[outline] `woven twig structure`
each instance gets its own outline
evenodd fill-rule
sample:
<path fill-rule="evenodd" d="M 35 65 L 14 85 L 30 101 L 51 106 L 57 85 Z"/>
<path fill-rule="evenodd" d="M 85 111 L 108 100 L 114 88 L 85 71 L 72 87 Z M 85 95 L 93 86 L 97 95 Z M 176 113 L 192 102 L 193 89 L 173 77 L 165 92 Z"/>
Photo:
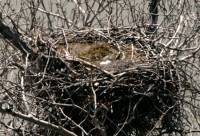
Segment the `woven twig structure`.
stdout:
<path fill-rule="evenodd" d="M 131 29 L 127 30 L 111 30 L 109 37 L 106 37 L 108 31 L 94 31 L 74 32 L 65 37 L 69 42 L 65 41 L 67 47 L 71 43 L 93 43 L 100 41 L 110 43 L 110 48 L 115 48 L 122 54 L 126 51 L 120 50 L 124 46 L 130 46 L 134 43 L 134 47 L 141 56 L 138 58 L 146 58 L 137 60 L 137 61 L 121 57 L 107 65 L 101 66 L 86 59 L 71 55 L 63 54 L 56 52 L 60 45 L 55 46 L 48 46 L 47 42 L 45 44 L 38 40 L 38 45 L 44 54 L 40 56 L 29 66 L 26 78 L 28 82 L 26 85 L 27 91 L 32 88 L 31 92 L 35 92 L 35 101 L 42 109 L 42 115 L 48 121 L 54 124 L 60 125 L 78 135 L 110 136 L 115 135 L 125 136 L 135 134 L 139 136 L 148 135 L 158 135 L 164 133 L 170 133 L 182 127 L 177 119 L 179 118 L 180 110 L 178 95 L 179 91 L 179 81 L 175 64 L 165 59 L 158 59 L 156 55 L 157 53 L 152 43 L 138 38 L 136 32 L 133 33 Z M 42 133 L 47 130 L 37 128 L 34 133 Z M 57 135 L 57 132 L 50 131 L 51 135 Z M 95 47 L 95 44 L 90 45 Z M 41 111 L 39 108 L 37 112 Z M 85 35 L 82 37 L 79 35 Z"/>

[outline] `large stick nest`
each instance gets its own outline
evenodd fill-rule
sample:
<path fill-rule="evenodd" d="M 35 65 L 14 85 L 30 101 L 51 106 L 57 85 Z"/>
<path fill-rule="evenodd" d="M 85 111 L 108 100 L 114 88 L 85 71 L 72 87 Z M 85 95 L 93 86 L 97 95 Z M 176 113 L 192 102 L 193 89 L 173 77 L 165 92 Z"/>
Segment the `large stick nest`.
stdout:
<path fill-rule="evenodd" d="M 53 42 L 43 42 L 40 38 L 36 39 L 37 52 L 43 52 L 31 64 L 28 69 L 28 73 L 26 77 L 27 81 L 29 81 L 26 85 L 27 91 L 34 92 L 36 97 L 35 102 L 42 108 L 38 110 L 38 116 L 43 115 L 44 119 L 54 124 L 60 125 L 72 131 L 78 135 L 83 135 L 105 136 L 118 135 L 123 136 L 132 135 L 156 135 L 164 133 L 170 133 L 181 128 L 181 126 L 177 120 L 180 111 L 179 106 L 179 101 L 177 97 L 179 91 L 178 78 L 174 64 L 166 59 L 158 59 L 157 55 L 159 51 L 154 47 L 154 43 L 150 40 L 145 40 L 140 33 L 135 30 L 129 29 L 114 29 L 109 31 L 101 30 L 95 30 L 71 32 L 58 34 L 53 35 Z M 105 54 L 93 57 L 99 52 L 90 53 L 90 49 L 95 50 L 95 46 L 106 47 Z M 111 63 L 107 65 L 100 65 L 100 62 L 104 60 L 109 54 L 113 54 L 111 59 Z M 80 46 L 84 50 L 89 44 L 90 48 L 83 53 L 77 52 L 74 48 Z M 38 128 L 32 131 L 42 134 L 47 130 Z M 57 132 L 50 131 L 51 135 L 57 135 Z M 63 51 L 63 44 L 65 48 Z M 131 50 L 128 52 L 127 48 Z"/>

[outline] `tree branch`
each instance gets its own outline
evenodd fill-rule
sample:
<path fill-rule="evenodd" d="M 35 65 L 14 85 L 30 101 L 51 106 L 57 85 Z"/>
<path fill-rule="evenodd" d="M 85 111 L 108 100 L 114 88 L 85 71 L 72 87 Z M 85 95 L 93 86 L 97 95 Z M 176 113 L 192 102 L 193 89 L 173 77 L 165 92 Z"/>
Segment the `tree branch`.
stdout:
<path fill-rule="evenodd" d="M 15 117 L 17 117 L 27 121 L 29 121 L 36 124 L 46 128 L 51 129 L 57 131 L 61 134 L 65 136 L 77 136 L 76 134 L 60 126 L 58 126 L 49 122 L 42 120 L 39 119 L 31 115 L 32 114 L 27 115 L 17 112 L 13 111 L 9 109 L 3 109 L 1 105 L 0 109 L 0 113 L 9 114 Z"/>
<path fill-rule="evenodd" d="M 2 39 L 10 43 L 16 48 L 21 51 L 22 54 L 25 55 L 30 54 L 34 54 L 32 49 L 28 47 L 28 46 L 25 41 L 24 41 L 20 38 L 20 34 L 17 32 L 13 30 L 7 26 L 1 21 L 3 20 L 0 20 L 0 35 Z"/>

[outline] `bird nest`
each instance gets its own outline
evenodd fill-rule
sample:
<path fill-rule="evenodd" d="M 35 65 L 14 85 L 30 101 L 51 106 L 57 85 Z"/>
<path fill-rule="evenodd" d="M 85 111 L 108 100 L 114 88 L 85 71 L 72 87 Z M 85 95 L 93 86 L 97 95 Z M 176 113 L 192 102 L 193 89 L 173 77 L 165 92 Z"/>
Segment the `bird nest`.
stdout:
<path fill-rule="evenodd" d="M 157 53 L 152 42 L 141 38 L 141 34 L 131 29 L 116 29 L 108 31 L 102 30 L 95 31 L 95 30 L 73 32 L 69 32 L 64 34 L 55 34 L 53 37 L 56 42 L 51 42 L 55 44 L 50 44 L 41 40 L 37 41 L 38 52 L 44 53 L 36 58 L 37 61 L 32 62 L 28 70 L 29 71 L 26 77 L 27 83 L 25 88 L 31 89 L 37 99 L 34 100 L 40 108 L 37 113 L 51 123 L 59 125 L 79 135 L 109 136 L 116 135 L 122 136 L 133 135 L 143 136 L 144 135 L 156 135 L 170 132 L 181 127 L 177 119 L 179 116 L 178 98 L 176 97 L 179 91 L 178 79 L 175 67 L 170 61 L 158 59 L 156 56 Z M 113 57 L 110 63 L 103 65 L 100 64 L 110 53 Z M 84 52 L 79 51 L 82 49 L 72 49 L 77 45 L 84 50 L 88 45 L 92 46 Z M 47 130 L 38 128 L 32 131 L 42 134 Z M 58 135 L 59 132 L 47 131 L 52 135 Z M 95 46 L 99 46 L 99 50 L 95 51 Z M 100 53 L 102 55 L 96 56 L 92 56 Z M 63 51 L 63 44 L 65 48 Z"/>

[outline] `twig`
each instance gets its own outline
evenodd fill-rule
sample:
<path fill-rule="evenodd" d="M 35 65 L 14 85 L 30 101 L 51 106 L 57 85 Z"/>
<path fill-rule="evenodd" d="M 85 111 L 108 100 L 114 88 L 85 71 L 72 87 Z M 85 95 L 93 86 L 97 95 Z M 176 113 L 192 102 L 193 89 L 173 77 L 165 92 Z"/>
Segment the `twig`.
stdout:
<path fill-rule="evenodd" d="M 73 1 L 76 5 L 81 13 L 84 15 L 86 14 L 86 11 L 79 5 L 77 0 L 73 0 Z"/>
<path fill-rule="evenodd" d="M 41 126 L 46 128 L 49 129 L 55 130 L 57 131 L 64 136 L 77 136 L 76 134 L 66 129 L 61 126 L 58 126 L 49 122 L 39 119 L 30 114 L 28 115 L 27 115 L 17 112 L 7 109 L 2 109 L 2 107 L 0 107 L 0 113 L 7 114 L 9 114 L 15 117 L 17 117 L 27 121 L 29 121 L 38 125 L 42 125 Z"/>
<path fill-rule="evenodd" d="M 88 134 L 83 127 L 82 127 L 78 124 L 65 114 L 61 108 L 59 108 L 61 112 L 64 116 L 64 117 L 70 121 L 77 127 L 82 130 L 83 133 L 87 136 L 88 136 Z"/>
<path fill-rule="evenodd" d="M 65 41 L 66 49 L 64 49 L 65 53 L 66 58 L 67 57 L 70 57 L 69 48 L 69 47 L 66 35 L 64 29 L 62 29 L 63 34 Z"/>
<path fill-rule="evenodd" d="M 67 23 L 68 22 L 70 26 L 73 25 L 73 21 L 69 20 L 71 19 L 66 18 L 65 17 L 55 13 L 49 12 L 40 8 L 36 8 L 39 9 L 37 10 L 46 14 L 47 14 L 57 17 L 61 19 L 66 20 L 67 19 Z"/>
<path fill-rule="evenodd" d="M 96 114 L 97 104 L 97 98 L 96 93 L 94 89 L 93 85 L 91 85 L 92 93 L 93 93 L 94 105 L 94 110 Z"/>
<path fill-rule="evenodd" d="M 176 30 L 176 31 L 172 37 L 172 38 L 166 45 L 165 43 L 165 47 L 169 47 L 170 45 L 176 37 L 177 34 L 180 30 L 182 25 L 183 19 L 184 18 L 183 15 L 180 15 L 180 19 L 179 24 Z"/>

